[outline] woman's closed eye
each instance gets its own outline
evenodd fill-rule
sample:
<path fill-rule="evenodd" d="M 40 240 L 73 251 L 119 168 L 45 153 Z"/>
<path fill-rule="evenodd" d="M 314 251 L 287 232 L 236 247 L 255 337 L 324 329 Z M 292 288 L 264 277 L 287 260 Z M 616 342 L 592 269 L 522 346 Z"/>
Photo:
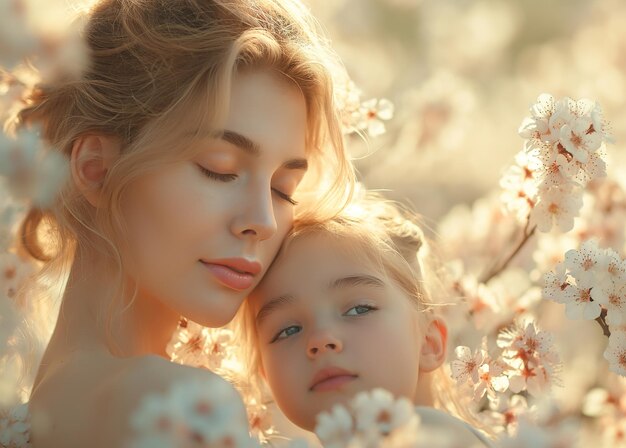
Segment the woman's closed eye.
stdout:
<path fill-rule="evenodd" d="M 238 178 L 237 174 L 231 173 L 220 173 L 210 170 L 199 164 L 197 165 L 202 173 L 209 178 L 223 182 L 229 182 L 234 180 Z"/>
<path fill-rule="evenodd" d="M 286 201 L 295 206 L 296 205 L 299 203 L 296 201 L 290 196 L 286 194 L 275 188 L 272 188 L 272 191 L 277 194 L 280 198 Z"/>
<path fill-rule="evenodd" d="M 379 309 L 377 307 L 369 305 L 361 304 L 362 305 L 357 305 L 347 310 L 344 314 L 344 316 L 358 316 L 366 314 Z"/>
<path fill-rule="evenodd" d="M 302 328 L 301 326 L 295 325 L 291 325 L 279 331 L 273 338 L 269 343 L 273 343 L 290 337 L 300 332 Z"/>
<path fill-rule="evenodd" d="M 208 169 L 202 165 L 198 164 L 199 168 L 204 175 L 214 180 L 222 182 L 228 182 L 236 180 L 238 177 L 238 175 L 233 173 L 219 173 Z M 299 203 L 294 200 L 291 196 L 275 188 L 271 190 L 283 200 L 295 206 Z"/>

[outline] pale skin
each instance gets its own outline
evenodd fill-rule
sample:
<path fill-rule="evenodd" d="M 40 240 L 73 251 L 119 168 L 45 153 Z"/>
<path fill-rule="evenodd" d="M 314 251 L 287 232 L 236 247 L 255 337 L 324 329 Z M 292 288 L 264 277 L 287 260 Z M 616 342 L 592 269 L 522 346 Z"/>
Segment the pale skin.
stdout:
<path fill-rule="evenodd" d="M 246 296 L 260 280 L 276 253 L 293 220 L 293 205 L 290 199 L 306 172 L 307 158 L 305 143 L 307 120 L 305 98 L 291 82 L 271 71 L 250 71 L 234 77 L 224 138 L 204 138 L 201 150 L 196 157 L 163 165 L 132 183 L 125 198 L 123 213 L 128 226 L 132 272 L 124 272 L 125 279 L 138 285 L 138 296 L 123 314 L 116 313 L 112 321 L 110 340 L 106 337 L 104 322 L 112 292 L 116 290 L 114 264 L 92 248 L 80 247 L 72 265 L 56 327 L 39 369 L 30 402 L 32 418 L 32 441 L 35 447 L 122 446 L 129 437 L 129 417 L 145 394 L 165 391 L 173 382 L 197 378 L 224 381 L 207 371 L 173 364 L 166 359 L 165 348 L 182 315 L 206 326 L 221 326 L 230 321 Z M 101 186 L 108 171 L 114 166 L 121 149 L 118 140 L 108 135 L 84 135 L 74 143 L 71 160 L 72 179 L 92 207 L 101 207 Z M 212 270 L 220 261 L 234 259 L 255 265 L 255 273 L 234 276 L 244 278 L 244 284 L 230 284 Z M 241 403 L 241 416 L 245 420 L 245 411 Z"/>
<path fill-rule="evenodd" d="M 419 392 L 423 375 L 439 367 L 445 358 L 446 331 L 443 322 L 419 312 L 417 307 L 395 283 L 373 266 L 348 254 L 336 241 L 322 235 L 312 235 L 290 244 L 287 251 L 278 258 L 262 282 L 250 297 L 256 318 L 258 342 L 263 372 L 278 404 L 289 419 L 306 430 L 314 430 L 316 415 L 338 403 L 346 404 L 356 393 L 382 387 L 396 395 L 421 399 L 415 404 L 432 405 L 431 397 Z M 337 385 L 316 386 L 316 375 L 322 370 L 331 367 L 341 368 L 355 377 Z M 348 240 L 345 245 L 357 243 Z"/>
<path fill-rule="evenodd" d="M 292 242 L 277 259 L 259 286 L 250 297 L 256 324 L 257 343 L 261 364 L 261 375 L 265 378 L 280 409 L 291 422 L 308 431 L 314 431 L 317 414 L 328 411 L 336 404 L 346 405 L 357 393 L 375 388 L 385 388 L 397 397 L 407 397 L 415 403 L 426 427 L 441 429 L 466 441 L 476 441 L 475 435 L 460 421 L 432 407 L 431 373 L 442 365 L 446 354 L 447 329 L 444 322 L 430 314 L 419 311 L 417 306 L 397 284 L 372 264 L 356 258 L 346 247 L 359 242 L 349 240 L 340 242 L 323 234 L 313 234 Z"/>

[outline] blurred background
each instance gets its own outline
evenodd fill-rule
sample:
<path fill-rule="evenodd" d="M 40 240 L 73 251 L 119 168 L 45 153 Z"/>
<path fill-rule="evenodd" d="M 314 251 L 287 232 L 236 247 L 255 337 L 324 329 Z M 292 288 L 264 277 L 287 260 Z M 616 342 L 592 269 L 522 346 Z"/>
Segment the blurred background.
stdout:
<path fill-rule="evenodd" d="M 516 130 L 540 92 L 548 92 L 556 97 L 587 98 L 600 102 L 618 145 L 609 148 L 609 170 L 615 170 L 624 157 L 621 147 L 626 132 L 624 99 L 626 92 L 626 2 L 617 0 L 320 0 L 305 0 L 328 33 L 354 82 L 362 91 L 362 98 L 388 98 L 395 106 L 395 117 L 387 122 L 387 133 L 364 143 L 355 135 L 351 143 L 361 177 L 367 187 L 387 190 L 393 198 L 409 202 L 431 223 L 436 222 L 456 204 L 472 202 L 498 186 L 499 177 L 524 144 Z"/>
<path fill-rule="evenodd" d="M 593 390 L 609 393 L 613 400 L 626 396 L 626 380 L 609 373 L 603 354 L 607 341 L 597 323 L 566 320 L 562 305 L 540 300 L 541 275 L 551 269 L 567 249 L 578 247 L 581 241 L 600 234 L 602 247 L 612 247 L 624 257 L 626 217 L 626 106 L 626 0 L 303 0 L 321 23 L 361 94 L 361 101 L 387 99 L 394 105 L 393 117 L 379 116 L 387 131 L 378 136 L 350 134 L 347 138 L 362 182 L 369 189 L 384 190 L 387 196 L 412 206 L 420 214 L 431 233 L 438 234 L 450 260 L 461 263 L 460 276 L 469 273 L 478 276 L 493 259 L 509 253 L 522 228 L 516 220 L 501 213 L 499 179 L 525 144 L 517 130 L 541 92 L 557 97 L 586 98 L 599 102 L 616 143 L 607 146 L 607 168 L 610 181 L 591 188 L 574 230 L 565 236 L 557 233 L 534 235 L 505 272 L 483 285 L 485 291 L 464 297 L 464 307 L 446 317 L 456 334 L 450 352 L 456 343 L 478 348 L 483 334 L 495 335 L 500 326 L 514 318 L 519 308 L 530 309 L 540 328 L 552 332 L 564 366 L 554 391 L 560 408 L 558 420 L 573 416 L 591 427 L 583 436 L 582 446 L 598 446 L 599 433 L 591 416 L 596 411 L 584 411 L 586 399 Z M 626 398 L 621 412 L 601 427 L 606 448 L 626 441 Z M 65 69 L 80 65 L 75 49 L 48 41 L 49 58 Z M 6 12 L 10 0 L 0 0 L 0 53 L 6 36 L 20 35 L 21 29 L 13 28 Z M 0 109 L 20 97 L 19 85 L 0 78 Z M 46 27 L 65 28 L 64 21 L 38 10 L 37 16 Z M 14 395 L 14 381 L 5 376 L 0 383 L 0 397 Z M 293 433 L 277 413 L 274 421 L 285 436 Z M 484 304 L 491 297 L 486 314 L 478 314 L 473 307 Z M 61 0 L 75 8 L 92 0 Z M 12 371 L 6 358 L 0 358 L 0 372 Z M 46 315 L 51 321 L 41 328 L 51 328 L 56 313 Z M 46 0 L 30 0 L 44 7 L 54 2 Z M 16 51 L 30 51 L 28 39 Z"/>

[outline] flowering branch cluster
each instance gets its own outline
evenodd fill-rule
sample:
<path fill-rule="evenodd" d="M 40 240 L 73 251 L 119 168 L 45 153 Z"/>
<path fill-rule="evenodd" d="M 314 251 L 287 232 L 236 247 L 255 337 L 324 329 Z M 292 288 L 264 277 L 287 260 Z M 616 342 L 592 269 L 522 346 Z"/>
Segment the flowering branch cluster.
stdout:
<path fill-rule="evenodd" d="M 486 394 L 490 401 L 494 401 L 500 397 L 498 395 L 509 390 L 514 393 L 520 393 L 524 391 L 536 396 L 548 389 L 552 383 L 559 364 L 559 357 L 554 349 L 551 335 L 544 331 L 537 331 L 534 323 L 530 322 L 524 327 L 517 324 L 500 332 L 496 343 L 500 349 L 496 356 L 490 355 L 486 349 L 486 339 L 483 343 L 483 347 L 472 352 L 468 346 L 458 346 L 455 350 L 456 359 L 451 362 L 452 375 L 459 386 L 469 383 L 473 390 L 473 397 L 478 403 Z"/>
<path fill-rule="evenodd" d="M 131 424 L 135 437 L 129 447 L 133 448 L 175 447 L 259 447 L 258 443 L 248 435 L 247 421 L 240 419 L 240 407 L 238 394 L 228 383 L 216 377 L 209 380 L 173 384 L 166 394 L 154 394 L 143 397 L 140 405 L 131 418 Z"/>
<path fill-rule="evenodd" d="M 454 438 L 449 434 L 436 433 L 421 425 L 420 417 L 411 401 L 405 398 L 396 399 L 388 391 L 381 389 L 375 389 L 370 392 L 360 392 L 347 406 L 335 405 L 330 412 L 323 412 L 318 415 L 315 432 L 325 448 L 352 448 L 403 447 L 424 448 L 432 446 L 436 446 L 444 448 L 456 446 Z"/>
<path fill-rule="evenodd" d="M 520 221 L 529 220 L 531 228 L 536 225 L 539 231 L 546 232 L 556 226 L 562 233 L 571 230 L 582 205 L 582 189 L 589 181 L 606 175 L 606 166 L 603 156 L 604 142 L 611 141 L 598 104 L 586 99 L 576 101 L 566 97 L 557 101 L 549 94 L 541 94 L 531 109 L 531 116 L 524 119 L 519 130 L 520 135 L 526 139 L 524 148 L 516 157 L 516 164 L 507 171 L 501 180 L 504 191 L 502 198 L 507 208 L 517 216 Z"/>
<path fill-rule="evenodd" d="M 596 320 L 602 328 L 604 333 L 610 340 L 604 355 L 608 361 L 610 369 L 618 374 L 626 376 L 626 262 L 612 248 L 604 249 L 599 248 L 595 239 L 584 242 L 579 250 L 573 249 L 566 252 L 564 262 L 557 265 L 555 270 L 544 274 L 543 298 L 564 304 L 566 316 L 571 319 Z"/>
<path fill-rule="evenodd" d="M 554 348 L 552 335 L 544 331 L 538 331 L 534 323 L 529 321 L 525 327 L 517 323 L 499 332 L 497 340 L 498 351 L 488 352 L 487 347 L 487 338 L 484 338 L 482 347 L 472 352 L 468 346 L 458 346 L 455 350 L 455 358 L 451 363 L 452 377 L 456 380 L 457 386 L 469 388 L 474 403 L 478 404 L 486 397 L 489 410 L 479 415 L 495 429 L 499 427 L 511 432 L 516 428 L 519 415 L 529 415 L 530 410 L 524 396 L 529 394 L 536 398 L 550 390 L 551 385 L 558 382 L 560 359 Z"/>
<path fill-rule="evenodd" d="M 261 441 L 265 441 L 275 433 L 267 406 L 263 402 L 259 391 L 251 390 L 243 372 L 242 364 L 236 355 L 237 353 L 233 331 L 225 328 L 207 328 L 186 319 L 181 319 L 178 326 L 166 348 L 167 353 L 173 362 L 189 366 L 205 368 L 229 380 L 239 391 L 245 403 L 251 432 Z"/>
<path fill-rule="evenodd" d="M 388 121 L 393 118 L 394 110 L 394 106 L 392 102 L 386 99 L 377 99 L 375 98 L 364 101 L 361 100 L 361 91 L 350 79 L 346 79 L 341 84 L 336 95 L 336 100 L 341 116 L 342 131 L 346 134 L 365 132 L 371 137 L 378 137 L 386 132 L 384 121 Z"/>

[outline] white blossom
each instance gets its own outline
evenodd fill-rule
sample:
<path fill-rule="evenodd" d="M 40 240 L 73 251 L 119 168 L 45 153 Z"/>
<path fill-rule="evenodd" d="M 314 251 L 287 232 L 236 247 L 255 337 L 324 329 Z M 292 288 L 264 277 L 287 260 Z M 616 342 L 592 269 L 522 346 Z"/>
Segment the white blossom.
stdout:
<path fill-rule="evenodd" d="M 537 178 L 538 172 L 542 165 L 535 155 L 524 151 L 516 154 L 516 160 L 517 164 L 510 167 L 505 173 L 500 181 L 500 185 L 504 190 L 501 199 L 503 203 L 510 211 L 516 213 L 518 220 L 525 222 L 533 206 L 537 192 Z"/>
<path fill-rule="evenodd" d="M 233 355 L 233 334 L 232 330 L 222 328 L 218 329 L 207 328 L 189 320 L 183 320 L 173 335 L 165 350 L 173 361 L 182 364 L 197 367 L 204 367 L 213 371 L 218 371 L 223 365 L 225 361 Z"/>
<path fill-rule="evenodd" d="M 521 395 L 516 394 L 509 397 L 501 396 L 493 400 L 489 400 L 489 406 L 490 410 L 482 413 L 479 416 L 486 424 L 495 430 L 504 431 L 511 435 L 516 433 L 520 417 L 532 417 L 536 410 L 536 406 L 529 406 L 527 399 Z"/>
<path fill-rule="evenodd" d="M 554 142 L 558 142 L 561 136 L 561 128 L 569 123 L 574 119 L 574 115 L 572 112 L 572 99 L 565 97 L 555 102 L 554 109 L 548 120 L 548 124 L 550 135 L 547 141 Z"/>
<path fill-rule="evenodd" d="M 554 381 L 557 368 L 560 367 L 560 359 L 553 346 L 553 336 L 545 331 L 537 331 L 533 322 L 528 322 L 525 327 L 516 324 L 498 335 L 497 345 L 503 349 L 503 357 L 510 367 L 509 378 L 509 387 L 515 394 L 527 389 L 533 395 L 537 396 L 548 388 Z"/>
<path fill-rule="evenodd" d="M 489 362 L 483 364 L 478 368 L 479 379 L 478 383 L 474 385 L 474 400 L 479 401 L 486 393 L 491 401 L 496 398 L 496 393 L 503 393 L 509 388 L 509 380 L 505 373 L 504 365 L 496 360 L 489 360 Z"/>
<path fill-rule="evenodd" d="M 594 288 L 607 290 L 610 289 L 614 289 L 616 286 L 626 282 L 626 261 L 622 260 L 618 253 L 608 247 L 605 251 L 604 249 L 597 258 L 597 262 L 594 268 Z"/>
<path fill-rule="evenodd" d="M 315 429 L 315 433 L 326 448 L 342 448 L 346 446 L 352 437 L 355 429 L 352 416 L 346 408 L 340 405 L 334 405 L 330 412 L 323 412 L 318 415 Z"/>
<path fill-rule="evenodd" d="M 593 292 L 593 298 L 607 310 L 606 321 L 611 328 L 620 326 L 626 323 L 626 282 L 614 282 L 616 283 L 611 283 L 609 287 L 601 287 L 603 288 L 594 287 Z"/>
<path fill-rule="evenodd" d="M 147 447 L 149 443 L 166 443 L 175 441 L 175 446 L 182 446 L 193 441 L 198 444 L 193 446 L 227 446 L 246 447 L 254 444 L 248 433 L 247 419 L 241 413 L 241 399 L 233 387 L 220 378 L 216 377 L 203 381 L 199 380 L 173 384 L 166 394 L 154 394 L 144 397 L 139 407 L 131 417 L 131 426 L 136 434 L 132 447 Z"/>
<path fill-rule="evenodd" d="M 487 356 L 486 352 L 481 349 L 477 349 L 472 355 L 470 348 L 465 346 L 460 346 L 455 348 L 455 355 L 457 359 L 453 360 L 451 364 L 452 375 L 459 385 L 466 383 L 469 379 L 474 384 L 478 383 L 479 379 L 479 368 L 484 362 Z"/>
<path fill-rule="evenodd" d="M 352 401 L 352 406 L 355 411 L 355 422 L 357 430 L 364 431 L 377 427 L 377 432 L 384 435 L 401 426 L 408 423 L 415 413 L 413 404 L 407 398 L 401 398 L 395 399 L 391 393 L 383 389 L 378 388 L 368 392 L 359 393 Z"/>
<path fill-rule="evenodd" d="M 0 414 L 0 446 L 7 448 L 21 448 L 30 447 L 30 419 L 27 404 L 21 404 L 11 408 L 7 411 Z"/>
<path fill-rule="evenodd" d="M 576 278 L 577 282 L 582 282 L 586 284 L 591 284 L 595 275 L 595 269 L 603 255 L 599 249 L 596 242 L 592 240 L 589 240 L 584 242 L 578 250 L 574 249 L 570 250 L 565 253 L 564 265 L 568 269 L 571 276 Z"/>
<path fill-rule="evenodd" d="M 570 231 L 574 225 L 574 219 L 578 213 L 582 205 L 582 193 L 576 189 L 574 190 L 556 188 L 552 188 L 548 190 L 541 192 L 538 202 L 531 215 L 531 223 L 536 224 L 539 231 L 544 232 L 548 232 L 555 226 L 562 232 Z"/>
<path fill-rule="evenodd" d="M 544 286 L 542 292 L 544 298 L 560 303 L 564 303 L 565 300 L 564 291 L 569 285 L 567 277 L 564 263 L 559 263 L 555 266 L 554 271 L 550 271 L 544 274 Z"/>
<path fill-rule="evenodd" d="M 49 206 L 54 200 L 58 192 L 63 185 L 69 172 L 69 166 L 68 161 L 63 155 L 44 146 L 40 140 L 39 135 L 34 131 L 21 131 L 15 139 L 10 138 L 0 132 L 0 177 L 5 177 L 9 191 L 18 199 L 31 200 L 38 206 Z"/>
<path fill-rule="evenodd" d="M 593 129 L 591 120 L 585 117 L 574 118 L 570 123 L 565 124 L 560 131 L 560 140 L 567 151 L 574 156 L 575 159 L 583 164 L 587 162 L 590 155 L 599 148 L 602 142 L 602 136 L 596 132 L 590 132 L 590 129 Z"/>
<path fill-rule="evenodd" d="M 371 99 L 362 103 L 358 111 L 360 118 L 358 127 L 367 131 L 371 137 L 376 137 L 385 133 L 386 129 L 383 121 L 388 121 L 393 117 L 394 109 L 393 103 L 386 99 Z"/>
<path fill-rule="evenodd" d="M 577 319 L 590 320 L 596 319 L 601 314 L 601 308 L 598 302 L 593 300 L 591 294 L 591 287 L 588 285 L 571 284 L 563 291 L 563 296 L 566 307 L 565 311 L 567 318 L 575 320 Z"/>
<path fill-rule="evenodd" d="M 558 187 L 562 188 L 573 184 L 576 177 L 580 170 L 580 168 L 573 160 L 569 160 L 565 154 L 555 151 L 551 148 L 545 147 L 537 151 L 537 157 L 541 162 L 542 166 L 538 169 L 537 178 L 538 188 L 544 191 L 553 187 Z"/>
<path fill-rule="evenodd" d="M 604 357 L 608 360 L 610 370 L 622 376 L 626 376 L 626 331 L 620 330 L 616 330 L 611 332 L 609 339 L 608 345 L 604 353 Z"/>
<path fill-rule="evenodd" d="M 420 418 L 413 404 L 406 398 L 395 399 L 388 391 L 381 389 L 374 389 L 369 392 L 362 392 L 356 395 L 347 407 L 340 405 L 335 405 L 330 412 L 323 412 L 318 415 L 315 431 L 325 448 L 354 448 L 399 447 L 408 446 L 415 447 L 426 446 L 420 425 Z"/>

